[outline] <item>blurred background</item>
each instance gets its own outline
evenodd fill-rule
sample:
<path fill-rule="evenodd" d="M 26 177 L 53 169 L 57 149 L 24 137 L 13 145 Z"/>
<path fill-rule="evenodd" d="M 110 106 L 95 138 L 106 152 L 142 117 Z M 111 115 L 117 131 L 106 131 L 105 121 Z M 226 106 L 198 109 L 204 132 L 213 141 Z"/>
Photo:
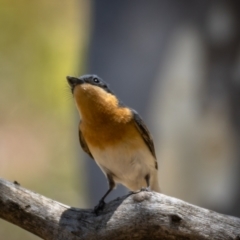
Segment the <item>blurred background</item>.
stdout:
<path fill-rule="evenodd" d="M 138 111 L 147 124 L 153 136 L 159 165 L 159 181 L 163 193 L 215 211 L 240 217 L 240 32 L 240 2 L 236 0 L 186 0 L 182 1 L 172 0 L 123 0 L 115 1 L 107 0 L 37 1 L 23 0 L 19 2 L 6 0 L 0 0 L 0 177 L 10 181 L 16 180 L 24 187 L 68 205 L 81 208 L 93 208 L 107 189 L 107 181 L 94 162 L 79 148 L 77 128 L 79 120 L 65 77 L 70 74 L 76 76 L 88 73 L 96 73 L 109 83 L 112 89 L 124 103 Z M 0 239 L 39 239 L 39 238 L 0 219 Z M 118 187 L 106 201 L 128 192 L 124 187 Z"/>

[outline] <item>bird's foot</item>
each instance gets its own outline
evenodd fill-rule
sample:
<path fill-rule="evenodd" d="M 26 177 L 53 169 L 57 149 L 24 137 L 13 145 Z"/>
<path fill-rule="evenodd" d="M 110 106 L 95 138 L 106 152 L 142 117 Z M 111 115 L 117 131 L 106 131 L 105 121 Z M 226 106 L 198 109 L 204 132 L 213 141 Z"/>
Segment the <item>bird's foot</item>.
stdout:
<path fill-rule="evenodd" d="M 98 204 L 94 207 L 94 210 L 93 210 L 96 215 L 98 215 L 100 211 L 102 211 L 104 208 L 105 204 L 104 200 L 100 200 Z"/>
<path fill-rule="evenodd" d="M 147 187 L 143 187 L 139 190 L 135 191 L 131 191 L 130 190 L 129 195 L 136 194 L 140 192 L 147 191 L 147 192 L 151 191 L 150 187 L 149 186 Z"/>
<path fill-rule="evenodd" d="M 129 191 L 128 196 L 133 195 L 131 194 L 136 194 L 140 192 L 140 190 L 136 190 L 138 191 Z"/>
<path fill-rule="evenodd" d="M 140 190 L 140 192 L 145 191 L 150 192 L 151 190 L 149 186 L 147 187 L 142 187 Z"/>

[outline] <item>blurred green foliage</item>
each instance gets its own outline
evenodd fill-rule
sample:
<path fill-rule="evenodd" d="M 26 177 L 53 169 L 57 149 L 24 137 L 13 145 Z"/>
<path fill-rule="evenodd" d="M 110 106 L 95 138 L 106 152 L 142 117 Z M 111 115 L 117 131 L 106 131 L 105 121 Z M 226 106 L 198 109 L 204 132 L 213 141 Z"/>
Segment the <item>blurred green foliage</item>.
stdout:
<path fill-rule="evenodd" d="M 0 123 L 0 177 L 12 181 L 17 180 L 22 186 L 66 204 L 83 207 L 86 200 L 78 195 L 84 186 L 77 182 L 83 182 L 84 173 L 78 170 L 85 167 L 76 161 L 76 148 L 78 147 L 77 122 L 71 94 L 65 79 L 66 75 L 77 75 L 85 68 L 83 59 L 85 51 L 88 33 L 89 5 L 87 0 L 60 1 L 54 0 L 33 1 L 29 0 L 15 1 L 0 0 Z M 39 238 L 13 225 L 0 220 L 0 240 L 24 239 L 26 240 Z"/>

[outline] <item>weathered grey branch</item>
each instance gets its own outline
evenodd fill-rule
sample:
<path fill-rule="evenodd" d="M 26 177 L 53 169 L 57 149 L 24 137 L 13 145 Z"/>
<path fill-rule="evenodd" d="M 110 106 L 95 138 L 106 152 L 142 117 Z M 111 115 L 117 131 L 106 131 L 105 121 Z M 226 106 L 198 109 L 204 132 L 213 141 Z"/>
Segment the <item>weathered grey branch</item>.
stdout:
<path fill-rule="evenodd" d="M 39 236 L 44 239 L 51 240 L 110 239 L 195 239 L 217 239 L 221 240 L 225 239 L 240 240 L 240 219 L 233 217 L 224 215 L 192 205 L 177 199 L 153 192 L 142 192 L 117 199 L 107 204 L 103 212 L 98 217 L 90 210 L 72 208 L 25 189 L 21 187 L 18 183 L 12 183 L 0 178 L 0 217 L 25 229 Z"/>

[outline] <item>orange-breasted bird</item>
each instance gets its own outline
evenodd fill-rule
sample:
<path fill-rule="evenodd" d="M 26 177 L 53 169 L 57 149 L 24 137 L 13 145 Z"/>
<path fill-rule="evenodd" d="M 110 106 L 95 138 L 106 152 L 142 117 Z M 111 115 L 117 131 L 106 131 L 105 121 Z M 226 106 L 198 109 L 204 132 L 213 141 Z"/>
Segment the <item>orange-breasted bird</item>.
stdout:
<path fill-rule="evenodd" d="M 104 200 L 108 194 L 112 191 L 116 183 L 121 183 L 129 189 L 135 191 L 144 188 L 149 188 L 154 191 L 160 192 L 157 171 L 158 167 L 153 140 L 145 124 L 136 111 L 122 104 L 104 81 L 96 75 L 85 75 L 78 78 L 76 77 L 66 76 L 71 89 L 76 105 L 81 118 L 79 125 L 79 138 L 82 149 L 94 159 L 107 178 L 109 183 L 109 188 L 95 208 L 95 213 L 103 208 L 105 203 Z"/>

